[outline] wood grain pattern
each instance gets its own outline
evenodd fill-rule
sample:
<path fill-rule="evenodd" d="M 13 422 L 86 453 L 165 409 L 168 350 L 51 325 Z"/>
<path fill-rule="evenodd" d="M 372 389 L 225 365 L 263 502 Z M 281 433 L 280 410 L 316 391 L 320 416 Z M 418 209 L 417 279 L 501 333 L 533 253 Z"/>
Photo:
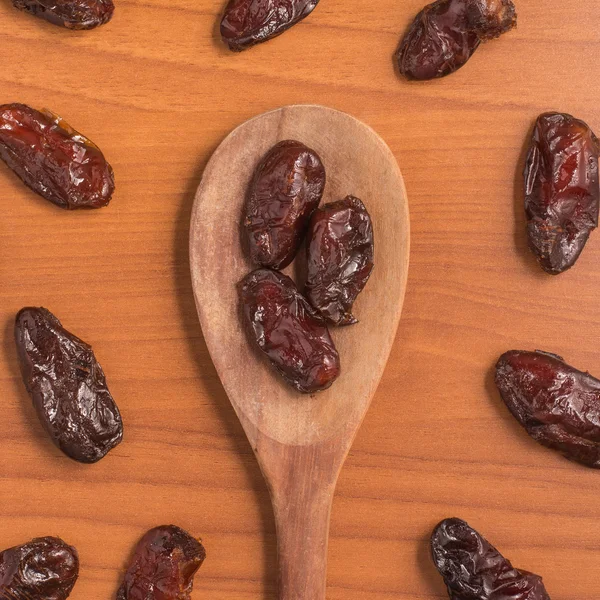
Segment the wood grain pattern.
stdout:
<path fill-rule="evenodd" d="M 234 130 L 215 151 L 205 170 L 195 199 L 190 228 L 190 261 L 193 287 L 202 329 L 213 363 L 251 444 L 267 483 L 273 504 L 278 542 L 280 600 L 324 600 L 326 587 L 326 562 L 329 519 L 333 494 L 341 467 L 374 394 L 393 345 L 405 293 L 409 254 L 409 220 L 406 190 L 394 156 L 376 132 L 351 116 L 322 106 L 292 105 L 255 117 Z M 241 247 L 240 225 L 247 190 L 257 165 L 276 143 L 291 139 L 300 141 L 319 154 L 328 177 L 322 199 L 323 204 L 354 194 L 366 203 L 373 223 L 375 269 L 353 307 L 360 322 L 351 327 L 332 328 L 331 334 L 340 355 L 341 375 L 329 389 L 317 394 L 300 394 L 281 379 L 248 341 L 241 321 L 238 291 L 241 280 L 255 268 Z M 285 271 L 291 277 L 302 272 L 305 261 L 296 259 Z"/>
<path fill-rule="evenodd" d="M 519 566 L 542 574 L 553 600 L 598 600 L 600 474 L 572 464 L 529 439 L 503 407 L 491 384 L 490 368 L 507 348 L 540 348 L 561 354 L 574 365 L 600 374 L 600 233 L 594 233 L 575 269 L 555 278 L 543 275 L 526 249 L 520 175 L 524 141 L 536 115 L 545 110 L 570 111 L 600 131 L 599 2 L 519 0 L 519 29 L 481 47 L 467 66 L 448 80 L 413 85 L 397 79 L 390 59 L 402 32 L 422 5 L 422 0 L 322 0 L 311 16 L 281 37 L 240 55 L 230 55 L 213 36 L 223 0 L 119 0 L 113 22 L 93 32 L 66 32 L 14 11 L 7 0 L 0 3 L 0 82 L 3 100 L 50 107 L 98 144 L 115 167 L 118 190 L 110 207 L 93 213 L 65 214 L 32 195 L 4 168 L 0 166 L 0 312 L 3 336 L 0 358 L 0 507 L 3 548 L 42 534 L 58 534 L 79 548 L 83 567 L 73 600 L 112 598 L 135 541 L 151 526 L 171 521 L 203 537 L 209 556 L 197 577 L 195 597 L 217 600 L 276 599 L 275 525 L 260 470 L 211 363 L 197 319 L 188 265 L 188 230 L 194 194 L 210 154 L 233 128 L 255 115 L 291 103 L 320 103 L 354 115 L 380 134 L 396 156 L 406 182 L 411 211 L 411 264 L 402 320 L 384 376 L 339 479 L 332 511 L 327 595 L 330 600 L 442 599 L 448 597 L 427 556 L 426 539 L 437 520 L 454 515 L 469 520 Z M 44 437 L 19 378 L 11 332 L 14 314 L 25 304 L 46 305 L 71 330 L 92 343 L 124 416 L 126 441 L 96 466 L 76 465 L 63 456 Z"/>

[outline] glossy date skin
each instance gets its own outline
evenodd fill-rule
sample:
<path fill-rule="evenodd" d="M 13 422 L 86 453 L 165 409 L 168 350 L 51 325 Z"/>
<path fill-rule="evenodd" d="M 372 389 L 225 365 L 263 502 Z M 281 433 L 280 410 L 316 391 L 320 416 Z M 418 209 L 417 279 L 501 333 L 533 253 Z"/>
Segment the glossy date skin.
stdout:
<path fill-rule="evenodd" d="M 309 15 L 318 4 L 319 0 L 230 0 L 225 10 L 220 26 L 220 30 L 223 41 L 227 44 L 230 50 L 239 52 L 259 43 L 267 41 L 279 35 Z"/>
<path fill-rule="evenodd" d="M 270 360 L 273 366 L 287 382 L 303 393 L 311 393 L 327 389 L 340 374 L 339 356 L 325 323 L 308 302 L 298 291 L 293 281 L 283 274 L 267 269 L 259 269 L 246 276 L 242 282 L 241 301 L 246 326 L 253 339 Z"/>
<path fill-rule="evenodd" d="M 189 600 L 193 587 L 193 578 L 207 556 L 201 543 L 181 528 L 171 525 L 155 527 L 144 535 L 136 547 L 132 561 L 125 575 L 124 580 L 117 594 L 117 600 Z"/>
<path fill-rule="evenodd" d="M 0 105 L 0 157 L 30 189 L 51 202 L 64 209 L 99 208 L 108 204 L 114 191 L 114 177 L 112 169 L 97 146 L 84 136 L 75 131 L 61 118 L 46 110 L 39 111 L 22 104 Z"/>
<path fill-rule="evenodd" d="M 495 381 L 504 402 L 511 412 L 532 438 L 544 445 L 559 451 L 568 458 L 589 467 L 600 468 L 600 380 L 570 366 L 559 356 L 541 351 L 509 351 L 501 356 L 496 365 Z"/>
<path fill-rule="evenodd" d="M 89 30 L 106 23 L 112 18 L 114 7 L 112 0 L 13 0 L 13 5 L 18 9 L 29 13 L 57 25 L 74 30 Z"/>
<path fill-rule="evenodd" d="M 54 537 L 34 538 L 27 544 L 7 549 L 0 553 L 0 599 L 5 600 L 65 600 L 70 594 L 78 578 L 79 562 L 77 551 L 59 538 Z"/>
<path fill-rule="evenodd" d="M 417 16 L 406 33 L 396 54 L 396 59 L 400 73 L 410 80 L 427 80 L 447 76 L 462 67 L 470 58 L 482 41 L 495 38 L 508 31 L 516 25 L 516 10 L 512 0 L 439 0 L 426 6 Z"/>
<path fill-rule="evenodd" d="M 63 328 L 59 320 L 48 309 L 27 307 L 18 312 L 15 324 L 15 338 L 22 376 L 39 418 L 55 445 L 71 458 L 84 463 L 95 463 L 122 441 L 123 427 L 119 411 L 107 387 L 104 373 L 90 346 Z"/>
<path fill-rule="evenodd" d="M 320 202 L 325 184 L 325 170 L 319 155 L 299 141 L 287 140 L 278 143 L 265 155 L 257 167 L 249 188 L 244 209 L 244 226 L 247 236 L 252 261 L 258 265 L 275 269 L 282 269 L 291 263 L 299 248 L 305 235 L 310 219 Z"/>
<path fill-rule="evenodd" d="M 309 301 L 327 321 L 336 325 L 347 325 L 356 323 L 357 319 L 351 313 L 353 303 L 366 284 L 373 268 L 374 243 L 371 219 L 362 201 L 354 196 L 348 196 L 343 200 L 325 205 L 313 213 L 307 236 L 307 269 L 306 296 Z"/>
<path fill-rule="evenodd" d="M 598 169 L 598 157 L 600 146 L 596 137 L 586 123 L 567 114 L 559 113 L 546 113 L 537 118 L 524 170 L 525 188 L 525 205 L 529 245 L 542 268 L 549 274 L 559 274 L 573 266 L 582 252 L 592 230 L 597 227 L 600 202 L 600 191 Z"/>
<path fill-rule="evenodd" d="M 444 519 L 437 525 L 432 534 L 430 544 L 433 562 L 444 579 L 451 600 L 550 600 L 541 577 L 535 574 L 515 568 L 487 540 L 465 522 L 456 518 Z"/>

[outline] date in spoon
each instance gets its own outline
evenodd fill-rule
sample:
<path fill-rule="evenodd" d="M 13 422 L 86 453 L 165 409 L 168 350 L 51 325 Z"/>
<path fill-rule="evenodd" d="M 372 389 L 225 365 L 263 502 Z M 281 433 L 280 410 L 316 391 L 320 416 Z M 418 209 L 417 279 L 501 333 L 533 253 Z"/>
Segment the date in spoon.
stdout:
<path fill-rule="evenodd" d="M 325 600 L 328 529 L 332 500 L 338 475 L 381 377 L 395 337 L 405 292 L 409 254 L 409 217 L 404 182 L 392 152 L 373 130 L 347 114 L 321 106 L 293 105 L 260 115 L 237 128 L 220 144 L 207 165 L 195 199 L 190 232 L 190 258 L 194 292 L 201 325 L 212 360 L 255 453 L 270 491 L 277 527 L 280 600 Z M 327 181 L 322 203 L 338 200 L 352 193 L 363 200 L 372 216 L 375 244 L 375 266 L 371 278 L 354 305 L 359 324 L 331 330 L 341 358 L 342 373 L 329 390 L 311 396 L 300 394 L 287 385 L 250 346 L 240 320 L 237 287 L 240 280 L 253 269 L 240 244 L 240 222 L 246 190 L 257 162 L 277 141 L 295 138 L 317 151 L 326 167 Z"/>

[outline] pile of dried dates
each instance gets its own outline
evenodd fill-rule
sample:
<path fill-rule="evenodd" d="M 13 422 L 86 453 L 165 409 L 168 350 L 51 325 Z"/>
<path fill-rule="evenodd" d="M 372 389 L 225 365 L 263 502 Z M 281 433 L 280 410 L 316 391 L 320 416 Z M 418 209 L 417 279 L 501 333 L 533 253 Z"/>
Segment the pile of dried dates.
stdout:
<path fill-rule="evenodd" d="M 373 230 L 370 216 L 361 200 L 353 196 L 319 207 L 326 183 L 325 168 L 318 154 L 299 141 L 285 139 L 269 150 L 257 166 L 247 192 L 243 218 L 243 224 L 249 257 L 259 268 L 247 275 L 241 283 L 241 300 L 244 318 L 249 334 L 280 375 L 301 393 L 312 393 L 328 388 L 340 374 L 340 359 L 327 325 L 350 325 L 358 321 L 351 311 L 355 300 L 366 284 L 373 268 Z M 304 241 L 307 278 L 303 294 L 293 280 L 278 271 L 289 265 L 298 253 Z"/>

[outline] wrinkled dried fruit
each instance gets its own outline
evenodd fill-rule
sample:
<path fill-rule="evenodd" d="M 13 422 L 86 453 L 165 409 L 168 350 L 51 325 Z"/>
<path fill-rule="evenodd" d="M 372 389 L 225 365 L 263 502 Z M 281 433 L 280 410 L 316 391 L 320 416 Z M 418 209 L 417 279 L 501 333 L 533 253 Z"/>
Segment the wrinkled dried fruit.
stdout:
<path fill-rule="evenodd" d="M 242 283 L 241 299 L 246 323 L 260 349 L 267 355 L 275 369 L 292 385 L 302 393 L 311 393 L 328 388 L 338 376 L 340 372 L 339 356 L 325 323 L 308 302 L 298 291 L 293 281 L 288 277 L 280 273 L 266 269 L 258 269 L 245 277 Z"/>
<path fill-rule="evenodd" d="M 78 30 L 91 29 L 108 22 L 112 17 L 115 8 L 112 0 L 13 0 L 13 5 L 17 8 L 55 24 L 69 29 Z"/>
<path fill-rule="evenodd" d="M 325 319 L 337 325 L 356 324 L 357 320 L 350 312 L 355 299 L 365 286 L 373 267 L 373 231 L 370 216 L 359 198 L 348 196 L 343 200 L 325 205 L 313 213 L 307 236 L 307 271 L 306 294 L 308 300 L 320 313 Z"/>
<path fill-rule="evenodd" d="M 585 123 L 567 114 L 555 113 L 546 113 L 537 118 L 525 167 L 525 207 L 528 223 L 527 228 L 529 245 L 543 269 L 550 274 L 558 274 L 570 268 L 575 263 L 584 247 L 592 230 L 598 226 L 600 191 L 598 169 L 599 142 L 595 135 Z"/>
<path fill-rule="evenodd" d="M 541 577 L 535 574 L 515 568 L 482 536 L 465 522 L 456 518 L 444 519 L 436 526 L 431 537 L 431 547 L 432 557 L 436 567 L 444 579 L 451 600 L 550 600 Z"/>
<path fill-rule="evenodd" d="M 230 0 L 225 10 L 220 27 L 222 39 L 232 51 L 241 51 L 259 43 L 267 41 L 279 35 L 309 15 L 318 4 L 319 0 Z"/>
<path fill-rule="evenodd" d="M 114 180 L 113 171 L 100 150 L 88 139 L 74 130 L 61 118 L 46 110 L 38 111 L 22 104 L 0 105 L 0 157 L 21 179 L 27 186 L 44 198 L 64 209 L 99 208 L 108 204 L 114 191 Z"/>
<path fill-rule="evenodd" d="M 65 600 L 70 594 L 78 578 L 79 562 L 77 551 L 59 538 L 54 537 L 34 538 L 27 544 L 7 549 L 0 553 L 0 600 Z"/>
<path fill-rule="evenodd" d="M 600 381 L 587 373 L 579 371 L 565 363 L 561 357 L 546 352 L 510 351 L 501 356 L 496 365 L 495 381 L 503 400 L 511 412 L 532 438 L 544 445 L 560 451 L 568 458 L 590 467 L 600 468 Z"/>
<path fill-rule="evenodd" d="M 46 308 L 23 308 L 16 317 L 15 338 L 23 379 L 39 418 L 55 445 L 71 458 L 84 463 L 97 462 L 122 441 L 123 427 L 119 411 L 107 387 L 104 373 L 90 346 L 63 328 L 59 320 Z"/>
<path fill-rule="evenodd" d="M 292 261 L 302 242 L 312 214 L 318 206 L 325 186 L 325 170 L 319 156 L 313 151 L 300 142 L 289 140 L 276 144 L 263 158 L 256 169 L 248 191 L 244 212 L 244 225 L 247 235 L 251 258 L 257 265 L 278 269 L 282 269 Z"/>
<path fill-rule="evenodd" d="M 437 0 L 423 9 L 414 20 L 404 38 L 396 54 L 399 70 L 407 79 L 426 80 L 446 76 L 456 71 L 467 62 L 482 41 L 495 38 L 508 31 L 516 25 L 516 11 L 512 0 Z"/>
<path fill-rule="evenodd" d="M 137 544 L 132 561 L 125 575 L 124 580 L 117 594 L 117 600 L 189 600 L 193 585 L 193 578 L 206 557 L 205 550 L 201 543 L 182 529 L 173 525 L 155 527 L 147 532 Z"/>

